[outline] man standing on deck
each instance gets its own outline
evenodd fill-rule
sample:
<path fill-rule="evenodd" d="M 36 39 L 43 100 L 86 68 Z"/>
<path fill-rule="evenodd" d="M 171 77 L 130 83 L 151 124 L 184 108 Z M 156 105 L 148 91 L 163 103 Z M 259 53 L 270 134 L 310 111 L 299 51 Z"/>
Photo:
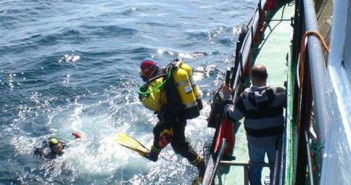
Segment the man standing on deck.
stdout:
<path fill-rule="evenodd" d="M 242 94 L 237 99 L 234 106 L 231 100 L 232 89 L 225 85 L 222 90 L 224 96 L 225 104 L 224 108 L 227 116 L 228 116 L 236 121 L 238 121 L 245 117 L 244 124 L 248 142 L 248 148 L 250 163 L 264 163 L 265 154 L 267 153 L 268 159 L 270 164 L 274 164 L 275 161 L 276 151 L 279 151 L 277 144 L 283 133 L 284 125 L 283 107 L 286 107 L 286 92 L 285 88 L 279 87 L 267 86 L 266 82 L 268 75 L 265 66 L 261 65 L 254 65 L 251 70 L 250 75 L 252 86 L 246 88 Z M 251 165 L 249 168 L 249 180 L 251 185 L 261 185 L 262 166 Z M 274 178 L 274 165 L 270 166 L 270 182 L 272 185 Z"/>

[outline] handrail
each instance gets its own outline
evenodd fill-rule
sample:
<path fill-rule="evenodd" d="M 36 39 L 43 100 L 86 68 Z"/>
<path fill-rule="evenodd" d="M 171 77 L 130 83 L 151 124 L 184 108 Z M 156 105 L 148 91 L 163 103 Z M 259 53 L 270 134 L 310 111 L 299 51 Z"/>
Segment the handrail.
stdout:
<path fill-rule="evenodd" d="M 329 119 L 327 112 L 329 110 L 327 101 L 328 93 L 325 89 L 328 89 L 326 83 L 326 67 L 324 63 L 324 55 L 322 51 L 321 42 L 315 37 L 313 36 L 309 38 L 307 45 L 308 51 L 308 60 L 310 64 L 310 72 L 313 86 L 312 91 L 314 100 L 315 116 L 317 124 L 316 132 L 320 146 L 324 144 L 325 139 L 327 136 L 327 131 Z M 317 22 L 313 0 L 304 0 L 305 23 L 306 31 L 319 31 L 318 27 Z M 322 155 L 317 157 L 322 161 Z M 322 151 L 320 154 L 324 153 Z"/>
<path fill-rule="evenodd" d="M 315 36 L 309 38 L 307 45 L 308 50 L 309 54 L 308 57 L 310 65 L 310 70 L 313 86 L 316 87 L 312 89 L 313 93 L 313 96 L 315 100 L 315 106 L 316 112 L 315 110 L 316 119 L 318 123 L 318 127 L 316 131 L 320 141 L 325 139 L 327 134 L 326 132 L 328 127 L 328 114 L 324 114 L 329 111 L 328 110 L 326 97 L 328 96 L 326 91 L 320 89 L 327 89 L 326 83 L 326 67 L 324 64 L 324 59 L 321 44 L 317 37 L 313 37 Z M 317 22 L 313 0 L 305 0 L 304 7 L 305 15 L 306 31 L 319 31 L 318 27 Z"/>
<path fill-rule="evenodd" d="M 243 43 L 239 54 L 240 56 L 240 62 L 242 63 L 242 67 L 244 67 L 246 64 L 249 54 L 249 52 L 251 47 L 253 36 L 252 31 L 254 30 L 250 29 L 249 29 L 248 33 L 246 35 L 245 40 L 244 38 Z"/>
<path fill-rule="evenodd" d="M 247 26 L 249 29 L 245 36 L 245 37 L 242 42 L 241 47 L 238 54 L 237 52 L 239 61 L 235 61 L 234 66 L 235 71 L 232 71 L 233 78 L 232 76 L 233 84 L 232 82 L 233 88 L 233 101 L 235 102 L 236 99 L 240 92 L 239 86 L 242 81 L 242 74 L 244 69 L 247 64 L 252 44 L 253 37 L 254 37 L 257 31 L 259 19 L 259 12 L 261 8 L 262 10 L 264 3 L 262 6 L 261 3 L 263 2 L 260 0 L 255 9 L 255 13 L 254 15 L 249 22 Z M 265 0 L 263 1 L 265 4 L 266 0 Z"/>
<path fill-rule="evenodd" d="M 241 49 L 239 53 L 241 62 L 243 67 L 247 65 L 247 63 L 249 56 L 253 40 L 258 30 L 259 20 L 260 14 L 260 10 L 263 9 L 264 5 L 266 1 L 259 1 L 255 9 L 254 14 L 247 26 L 249 28 L 248 32 L 245 37 L 243 41 Z"/>
<path fill-rule="evenodd" d="M 213 154 L 214 155 L 210 156 L 209 163 L 211 164 L 208 164 L 205 173 L 204 178 L 202 184 L 203 185 L 211 185 L 214 180 L 215 175 L 217 170 L 218 165 L 219 165 L 226 146 L 226 142 L 225 139 L 222 139 L 221 145 L 219 151 L 217 155 Z"/>

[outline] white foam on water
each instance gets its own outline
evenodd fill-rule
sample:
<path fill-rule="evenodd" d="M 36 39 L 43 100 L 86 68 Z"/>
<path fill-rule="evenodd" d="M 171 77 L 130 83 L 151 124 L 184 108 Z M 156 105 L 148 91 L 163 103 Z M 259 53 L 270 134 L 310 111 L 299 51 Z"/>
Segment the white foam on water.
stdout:
<path fill-rule="evenodd" d="M 117 144 L 114 140 L 117 133 L 126 133 L 150 148 L 153 141 L 152 129 L 157 122 L 157 118 L 152 111 L 145 109 L 134 94 L 128 93 L 123 93 L 132 87 L 127 86 L 121 88 L 113 87 L 107 90 L 97 101 L 85 101 L 83 96 L 77 97 L 62 106 L 54 106 L 50 103 L 55 101 L 55 98 L 45 97 L 41 94 L 35 92 L 31 98 L 34 103 L 35 108 L 27 107 L 22 108 L 21 116 L 10 130 L 16 130 L 20 133 L 12 139 L 11 144 L 16 150 L 18 155 L 34 160 L 30 172 L 26 172 L 23 178 L 25 183 L 34 178 L 41 182 L 57 182 L 72 183 L 87 177 L 101 178 L 96 182 L 112 182 L 132 184 L 188 184 L 197 174 L 197 170 L 183 157 L 174 153 L 170 145 L 163 149 L 157 162 L 151 162 L 134 152 Z M 210 105 L 204 100 L 204 107 L 199 117 L 188 121 L 185 133 L 186 137 L 197 153 L 202 154 L 204 142 L 212 138 L 214 129 L 207 128 L 207 123 L 206 119 L 210 110 Z M 68 146 L 64 151 L 64 155 L 53 160 L 42 160 L 33 156 L 33 149 L 50 136 L 58 137 L 68 141 Z M 39 131 L 39 136 L 30 134 L 23 128 L 26 121 L 37 122 L 31 115 L 42 115 L 46 120 L 41 124 L 34 123 L 32 127 L 44 130 L 44 134 Z M 75 140 L 71 132 L 79 132 L 83 137 Z M 204 78 L 204 73 L 199 73 L 197 80 Z M 86 96 L 96 96 L 96 94 Z"/>

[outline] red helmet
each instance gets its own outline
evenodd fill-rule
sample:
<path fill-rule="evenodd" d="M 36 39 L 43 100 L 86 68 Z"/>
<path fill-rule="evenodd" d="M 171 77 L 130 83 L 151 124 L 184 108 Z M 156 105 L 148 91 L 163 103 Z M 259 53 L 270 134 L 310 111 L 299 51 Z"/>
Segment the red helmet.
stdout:
<path fill-rule="evenodd" d="M 158 66 L 156 62 L 152 59 L 148 58 L 143 60 L 140 66 L 141 71 L 140 72 L 140 76 L 144 79 L 142 80 L 146 81 L 152 77 L 154 77 L 158 72 Z"/>

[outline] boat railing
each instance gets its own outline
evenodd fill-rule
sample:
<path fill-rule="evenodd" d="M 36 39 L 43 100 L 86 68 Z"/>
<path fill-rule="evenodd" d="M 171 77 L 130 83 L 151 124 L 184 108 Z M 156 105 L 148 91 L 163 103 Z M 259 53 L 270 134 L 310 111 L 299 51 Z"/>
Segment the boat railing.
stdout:
<path fill-rule="evenodd" d="M 234 63 L 234 67 L 231 68 L 231 80 L 230 84 L 233 89 L 233 100 L 234 102 L 242 90 L 244 79 L 248 74 L 243 71 L 250 67 L 250 57 L 253 43 L 254 39 L 257 35 L 261 19 L 262 11 L 267 0 L 260 0 L 255 8 L 254 15 L 246 26 L 247 32 L 242 40 L 237 41 L 236 55 Z M 223 151 L 217 153 L 211 154 L 209 160 L 204 178 L 203 184 L 206 185 L 212 184 L 216 171 L 218 165 L 243 166 L 244 170 L 244 183 L 248 185 L 248 172 L 249 166 L 258 165 L 264 167 L 271 167 L 271 164 L 265 163 L 251 163 L 247 161 L 225 161 L 221 160 Z M 215 134 L 215 138 L 219 135 Z"/>
<path fill-rule="evenodd" d="M 329 109 L 328 104 L 326 91 L 320 89 L 327 89 L 326 78 L 326 66 L 324 62 L 325 61 L 323 52 L 321 44 L 317 37 L 311 36 L 308 40 L 307 44 L 308 54 L 306 57 L 310 67 L 309 68 L 313 85 L 316 88 L 312 88 L 313 96 L 315 104 L 315 113 L 318 124 L 317 132 L 319 139 L 324 142 L 327 134 L 326 133 L 328 126 L 328 114 L 324 113 Z M 319 32 L 315 10 L 314 5 L 314 0 L 305 0 L 304 2 L 305 28 L 305 32 L 310 31 L 314 31 Z"/>
<path fill-rule="evenodd" d="M 233 89 L 233 101 L 235 101 L 242 89 L 243 84 L 242 84 L 244 76 L 245 76 L 244 72 L 245 68 L 249 67 L 250 63 L 249 64 L 250 59 L 249 59 L 252 46 L 254 38 L 256 35 L 258 30 L 260 18 L 260 14 L 266 1 L 267 0 L 260 0 L 257 5 L 255 9 L 254 15 L 251 19 L 246 27 L 248 28 L 247 32 L 245 35 L 244 39 L 237 42 L 236 55 L 237 55 L 234 62 L 234 67 L 231 68 L 231 85 Z M 213 162 L 222 158 L 221 152 L 217 152 L 219 153 L 212 154 L 209 161 L 210 161 L 207 166 L 206 172 L 204 178 L 203 185 L 212 184 L 213 179 L 216 172 L 217 165 L 226 165 L 243 166 L 244 170 L 245 178 L 245 184 L 248 184 L 248 169 L 250 165 L 259 165 L 265 167 L 271 166 L 270 164 L 264 163 L 259 163 L 261 164 L 256 163 L 233 161 L 221 161 L 217 163 Z"/>
<path fill-rule="evenodd" d="M 260 0 L 257 5 L 255 9 L 254 14 L 250 21 L 249 22 L 246 27 L 248 28 L 247 32 L 244 38 L 241 42 L 240 39 L 237 43 L 237 50 L 236 55 L 238 55 L 235 59 L 233 71 L 232 83 L 234 92 L 234 99 L 239 93 L 240 89 L 238 89 L 238 86 L 240 86 L 242 81 L 242 76 L 244 72 L 244 70 L 249 64 L 250 58 L 249 60 L 250 54 L 250 53 L 253 41 L 254 38 L 257 33 L 258 28 L 260 19 L 260 12 L 261 12 L 266 1 L 267 0 Z"/>
<path fill-rule="evenodd" d="M 291 120 L 286 128 L 286 133 L 289 134 L 283 145 L 285 149 L 285 171 L 283 172 L 284 178 L 284 184 L 304 184 L 308 181 L 308 184 L 318 184 L 318 179 L 313 179 L 319 175 L 314 176 L 311 172 L 315 172 L 311 164 L 312 159 L 309 148 L 310 134 L 310 129 L 312 113 L 315 119 L 315 126 L 314 130 L 317 137 L 317 143 L 321 150 L 316 154 L 319 162 L 323 160 L 323 147 L 327 133 L 326 133 L 330 119 L 328 112 L 328 102 L 326 72 L 326 66 L 321 44 L 317 37 L 311 35 L 307 40 L 302 40 L 304 34 L 310 31 L 319 32 L 314 4 L 314 0 L 296 0 L 295 3 L 296 10 L 293 24 L 294 28 L 294 33 L 291 63 L 292 66 L 296 66 L 299 61 L 300 51 L 302 41 L 305 46 L 304 62 L 300 65 L 304 67 L 304 73 L 293 67 L 289 68 L 295 71 L 290 72 L 293 76 L 289 78 L 289 87 L 291 92 L 296 91 L 289 95 L 293 98 L 287 102 L 292 104 L 293 110 L 288 110 L 288 116 Z M 299 78 L 297 74 L 301 74 L 306 81 L 300 87 L 295 83 Z M 321 168 L 322 162 L 316 167 L 316 169 Z M 300 91 L 304 94 L 299 95 Z M 311 174 L 306 176 L 307 172 Z"/>
<path fill-rule="evenodd" d="M 253 17 L 251 19 L 247 25 L 248 31 L 245 37 L 240 45 L 240 49 L 239 53 L 236 53 L 240 56 L 235 58 L 239 59 L 237 60 L 239 61 L 235 61 L 235 65 L 240 64 L 241 69 L 237 71 L 236 70 L 237 77 L 240 75 L 240 71 L 243 72 L 243 69 L 249 64 L 250 58 L 249 60 L 252 45 L 255 37 L 258 32 L 259 25 L 260 21 L 260 16 L 266 2 L 266 0 L 260 0 L 256 6 Z M 240 79 L 239 78 L 235 78 L 238 79 Z"/>

